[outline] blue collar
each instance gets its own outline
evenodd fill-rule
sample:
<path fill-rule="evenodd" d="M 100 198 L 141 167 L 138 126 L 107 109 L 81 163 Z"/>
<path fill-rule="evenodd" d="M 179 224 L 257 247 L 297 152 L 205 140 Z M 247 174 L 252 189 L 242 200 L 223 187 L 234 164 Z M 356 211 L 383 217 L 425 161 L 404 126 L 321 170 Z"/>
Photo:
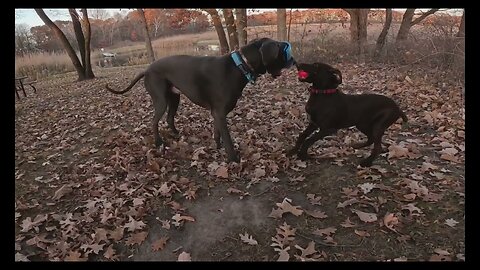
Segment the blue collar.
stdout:
<path fill-rule="evenodd" d="M 247 61 L 242 60 L 242 57 L 239 51 L 235 51 L 231 53 L 231 57 L 235 63 L 236 66 L 240 69 L 247 79 L 251 84 L 254 84 L 257 77 L 252 69 L 247 66 L 249 65 L 245 62 Z"/>

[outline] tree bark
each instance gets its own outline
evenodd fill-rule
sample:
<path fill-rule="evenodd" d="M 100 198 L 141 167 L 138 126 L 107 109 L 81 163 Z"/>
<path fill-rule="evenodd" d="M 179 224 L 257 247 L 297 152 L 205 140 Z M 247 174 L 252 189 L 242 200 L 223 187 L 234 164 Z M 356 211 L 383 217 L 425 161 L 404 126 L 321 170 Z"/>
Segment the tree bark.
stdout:
<path fill-rule="evenodd" d="M 96 77 L 95 76 L 92 70 L 91 63 L 91 32 L 91 26 L 88 17 L 87 8 L 83 8 L 81 9 L 82 13 L 82 20 L 81 22 L 83 26 L 84 31 L 85 31 L 84 35 L 85 39 L 85 53 L 84 70 L 85 68 L 86 78 L 89 79 Z"/>
<path fill-rule="evenodd" d="M 237 9 L 239 8 L 235 9 L 236 21 L 236 26 L 238 34 L 239 46 L 240 47 L 245 46 L 247 43 L 247 18 L 246 9 Z"/>
<path fill-rule="evenodd" d="M 374 53 L 374 58 L 378 58 L 386 42 L 386 38 L 391 25 L 392 19 L 392 9 L 387 7 L 386 12 L 386 16 L 384 25 L 382 30 L 378 38 L 376 43 L 376 47 Z"/>
<path fill-rule="evenodd" d="M 292 7 L 289 12 L 289 21 L 287 35 L 287 41 L 290 42 L 290 34 L 291 30 L 292 16 Z"/>
<path fill-rule="evenodd" d="M 365 45 L 367 37 L 367 21 L 368 17 L 369 9 L 345 9 L 350 16 L 350 32 L 351 42 L 356 45 L 356 53 L 363 56 L 365 52 Z"/>
<path fill-rule="evenodd" d="M 282 8 L 284 9 L 277 9 L 277 38 L 279 41 L 283 41 L 287 40 L 287 36 L 286 19 L 286 9 Z"/>
<path fill-rule="evenodd" d="M 77 56 L 74 50 L 66 37 L 63 32 L 59 29 L 57 25 L 56 26 L 45 13 L 42 9 L 35 9 L 35 10 L 38 15 L 42 20 L 55 34 L 60 40 L 64 46 L 66 51 L 72 62 L 77 72 L 78 76 L 78 81 L 80 81 L 86 79 L 85 73 L 84 69 Z"/>
<path fill-rule="evenodd" d="M 225 20 L 227 30 L 229 39 L 229 43 L 230 49 L 231 51 L 239 48 L 239 43 L 234 19 L 232 9 L 223 9 L 223 13 Z"/>
<path fill-rule="evenodd" d="M 404 14 L 403 16 L 401 25 L 397 35 L 396 42 L 397 44 L 403 41 L 407 41 L 408 35 L 412 26 L 419 23 L 420 22 L 428 16 L 435 13 L 435 12 L 439 10 L 438 8 L 435 9 L 431 9 L 420 16 L 414 20 L 413 20 L 415 9 L 407 9 Z"/>
<path fill-rule="evenodd" d="M 145 15 L 144 10 L 140 8 L 138 8 L 138 13 L 139 11 L 141 21 L 142 21 L 145 39 L 145 41 L 147 52 L 148 59 L 150 63 L 154 62 L 155 60 L 155 58 L 151 41 L 149 31 L 148 26 Z"/>
<path fill-rule="evenodd" d="M 211 17 L 219 39 L 221 54 L 225 54 L 229 52 L 228 44 L 227 41 L 223 26 L 221 22 L 220 18 L 216 9 L 204 9 Z"/>
<path fill-rule="evenodd" d="M 462 15 L 461 22 L 459 28 L 459 30 L 456 36 L 459 37 L 465 37 L 465 10 L 464 10 Z"/>
<path fill-rule="evenodd" d="M 83 66 L 85 70 L 85 40 L 81 25 L 79 16 L 76 10 L 72 8 L 69 8 L 68 10 L 71 17 L 75 35 L 78 45 L 78 49 L 79 49 L 82 66 Z"/>

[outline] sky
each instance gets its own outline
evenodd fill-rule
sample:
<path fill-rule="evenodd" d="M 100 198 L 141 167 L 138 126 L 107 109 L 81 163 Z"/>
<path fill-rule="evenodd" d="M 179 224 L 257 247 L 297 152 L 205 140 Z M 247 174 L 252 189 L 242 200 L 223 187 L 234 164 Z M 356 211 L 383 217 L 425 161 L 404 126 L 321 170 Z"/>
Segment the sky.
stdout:
<path fill-rule="evenodd" d="M 44 25 L 43 21 L 39 17 L 33 9 L 15 9 L 15 24 L 26 24 L 31 27 L 40 25 Z M 46 14 L 54 21 L 57 20 L 71 20 L 67 9 L 45 9 Z M 120 11 L 119 7 L 115 9 L 106 9 L 111 16 L 116 12 Z M 455 10 L 454 15 L 461 15 L 461 10 Z M 123 11 L 127 9 L 122 9 Z"/>
<path fill-rule="evenodd" d="M 44 25 L 43 21 L 42 21 L 34 10 L 35 9 L 15 9 L 15 24 L 26 24 L 31 27 L 40 25 Z M 57 20 L 71 20 L 70 16 L 67 9 L 45 9 L 46 14 L 54 21 Z M 112 16 L 116 12 L 120 12 L 120 9 L 106 9 Z"/>

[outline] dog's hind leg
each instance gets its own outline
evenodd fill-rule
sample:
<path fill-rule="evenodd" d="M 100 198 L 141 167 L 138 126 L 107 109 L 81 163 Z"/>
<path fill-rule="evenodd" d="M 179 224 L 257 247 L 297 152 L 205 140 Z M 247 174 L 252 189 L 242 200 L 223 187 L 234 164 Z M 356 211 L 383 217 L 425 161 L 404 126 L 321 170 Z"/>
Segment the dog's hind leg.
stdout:
<path fill-rule="evenodd" d="M 175 128 L 174 121 L 174 117 L 178 108 L 180 99 L 180 94 L 169 92 L 171 93 L 167 93 L 168 103 L 167 122 L 169 127 L 175 135 L 178 135 L 179 131 Z"/>
<path fill-rule="evenodd" d="M 301 159 L 304 160 L 308 158 L 307 149 L 311 146 L 318 140 L 324 138 L 322 137 L 328 136 L 335 133 L 338 129 L 334 129 L 330 128 L 332 129 L 327 129 L 321 130 L 316 133 L 312 135 L 307 139 L 304 142 L 301 146 L 297 156 Z"/>
<path fill-rule="evenodd" d="M 293 148 L 287 151 L 287 156 L 289 156 L 293 155 L 298 152 L 298 151 L 307 137 L 312 133 L 318 128 L 314 123 L 310 122 L 309 121 L 309 125 L 306 128 L 299 136 Z"/>
<path fill-rule="evenodd" d="M 350 146 L 355 149 L 363 148 L 367 146 L 369 146 L 374 143 L 373 137 L 372 135 L 372 131 L 370 127 L 370 125 L 362 125 L 358 126 L 357 124 L 357 129 L 358 129 L 367 136 L 367 140 L 366 142 L 362 142 L 354 143 Z"/>
<path fill-rule="evenodd" d="M 395 122 L 399 117 L 398 113 L 390 111 L 385 112 L 372 128 L 372 134 L 374 146 L 371 153 L 369 157 L 366 158 L 359 164 L 363 167 L 368 167 L 372 165 L 373 160 L 375 160 L 377 156 L 383 152 L 382 145 L 381 147 L 382 140 L 385 130 Z"/>

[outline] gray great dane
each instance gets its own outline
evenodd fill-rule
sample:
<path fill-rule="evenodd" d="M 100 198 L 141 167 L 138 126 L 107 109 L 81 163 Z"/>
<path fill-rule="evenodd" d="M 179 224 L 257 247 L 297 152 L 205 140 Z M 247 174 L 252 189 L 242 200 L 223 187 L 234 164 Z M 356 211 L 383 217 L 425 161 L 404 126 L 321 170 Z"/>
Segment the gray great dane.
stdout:
<path fill-rule="evenodd" d="M 229 54 L 221 56 L 199 56 L 179 55 L 164 57 L 154 62 L 144 71 L 137 75 L 125 89 L 119 91 L 111 89 L 107 84 L 105 89 L 116 94 L 122 94 L 128 91 L 143 77 L 146 90 L 150 94 L 155 111 L 152 126 L 156 147 L 160 147 L 164 143 L 158 132 L 158 124 L 168 106 L 167 120 L 168 126 L 174 133 L 179 134 L 174 124 L 174 119 L 179 103 L 181 93 L 188 97 L 192 102 L 211 111 L 214 121 L 214 138 L 217 148 L 221 148 L 221 139 L 224 145 L 229 161 L 240 162 L 239 154 L 235 151 L 227 124 L 226 114 L 232 111 L 241 95 L 244 88 L 248 82 L 254 83 L 257 76 L 269 72 L 274 79 L 280 75 L 283 68 L 289 68 L 296 62 L 291 54 L 291 47 L 289 43 L 277 41 L 267 38 L 262 38 L 253 41 L 239 49 Z"/>

